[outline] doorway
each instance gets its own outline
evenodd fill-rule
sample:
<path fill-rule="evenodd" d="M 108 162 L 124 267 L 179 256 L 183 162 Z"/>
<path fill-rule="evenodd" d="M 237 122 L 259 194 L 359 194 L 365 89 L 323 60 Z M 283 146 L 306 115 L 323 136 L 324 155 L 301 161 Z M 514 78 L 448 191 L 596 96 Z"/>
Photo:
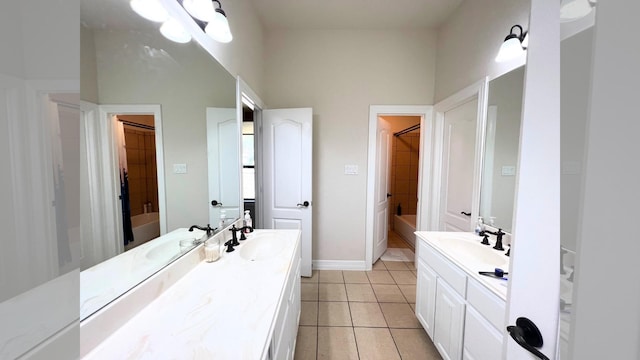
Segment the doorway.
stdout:
<path fill-rule="evenodd" d="M 417 230 L 426 230 L 421 224 L 427 224 L 426 220 L 429 213 L 426 201 L 421 201 L 418 197 L 422 188 L 429 190 L 430 180 L 423 169 L 428 172 L 430 168 L 431 147 L 426 145 L 432 135 L 432 106 L 370 106 L 367 194 L 366 243 L 365 261 L 367 270 L 371 269 L 373 263 L 384 254 L 387 248 L 398 249 L 388 255 L 401 261 L 408 256 L 408 261 L 412 261 L 414 257 L 415 238 L 412 233 Z"/>
<path fill-rule="evenodd" d="M 154 114 L 138 114 L 134 115 L 120 114 L 113 117 L 116 128 L 116 136 L 118 140 L 119 166 L 121 189 L 121 201 L 123 217 L 124 250 L 127 251 L 160 236 L 160 231 L 158 205 L 158 188 L 156 158 L 155 127 Z"/>

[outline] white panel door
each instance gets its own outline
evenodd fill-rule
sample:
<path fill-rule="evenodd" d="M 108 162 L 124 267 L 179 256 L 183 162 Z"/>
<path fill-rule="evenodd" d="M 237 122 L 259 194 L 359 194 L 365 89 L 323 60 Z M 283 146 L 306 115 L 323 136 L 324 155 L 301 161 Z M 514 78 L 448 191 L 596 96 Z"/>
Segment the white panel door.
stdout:
<path fill-rule="evenodd" d="M 301 240 L 301 275 L 308 277 L 312 275 L 312 108 L 300 108 L 298 109 L 275 109 L 263 111 L 263 174 L 263 201 L 264 227 L 275 229 L 301 229 L 302 233 Z"/>
<path fill-rule="evenodd" d="M 209 224 L 214 228 L 218 227 L 220 216 L 220 210 L 225 209 L 227 219 L 235 219 L 240 217 L 239 205 L 240 200 L 239 185 L 240 181 L 238 163 L 239 155 L 239 127 L 235 108 L 207 108 L 207 140 L 208 162 L 209 210 Z"/>
<path fill-rule="evenodd" d="M 391 131 L 389 122 L 379 118 L 378 121 L 378 130 L 376 140 L 377 144 L 376 149 L 376 177 L 375 200 L 374 235 L 374 241 L 373 264 L 377 261 L 387 249 L 389 213 L 389 169 L 390 161 Z"/>
<path fill-rule="evenodd" d="M 476 157 L 476 129 L 478 118 L 477 114 L 478 108 L 478 102 L 477 97 L 448 111 L 444 115 L 444 131 L 442 165 L 442 185 L 440 219 L 440 229 L 444 231 L 471 231 L 472 227 L 471 215 L 473 198 L 474 170 L 474 161 Z"/>

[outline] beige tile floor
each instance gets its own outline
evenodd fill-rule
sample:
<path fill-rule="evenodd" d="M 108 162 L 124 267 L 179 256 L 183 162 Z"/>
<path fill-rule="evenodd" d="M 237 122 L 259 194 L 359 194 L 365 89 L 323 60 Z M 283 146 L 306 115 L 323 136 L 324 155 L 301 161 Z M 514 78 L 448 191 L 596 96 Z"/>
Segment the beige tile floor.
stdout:
<path fill-rule="evenodd" d="M 295 355 L 295 359 L 300 360 L 350 359 L 359 360 L 376 360 L 409 359 L 424 360 L 441 359 L 435 347 L 415 316 L 416 273 L 413 262 L 385 262 L 378 260 L 371 272 L 357 271 L 313 271 L 312 278 L 302 278 L 302 308 Z"/>

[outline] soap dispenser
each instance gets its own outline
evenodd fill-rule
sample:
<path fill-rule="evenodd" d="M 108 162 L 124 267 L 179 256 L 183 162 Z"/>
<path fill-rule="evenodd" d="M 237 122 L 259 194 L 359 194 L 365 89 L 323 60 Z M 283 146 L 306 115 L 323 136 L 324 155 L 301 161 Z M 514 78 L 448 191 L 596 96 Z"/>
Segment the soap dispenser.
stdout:
<path fill-rule="evenodd" d="M 245 210 L 244 213 L 244 227 L 253 227 L 252 223 L 252 219 L 250 215 L 250 210 Z M 249 230 L 245 228 L 245 232 L 249 232 Z"/>
<path fill-rule="evenodd" d="M 478 217 L 478 218 L 475 229 L 475 234 L 481 236 L 481 234 L 485 229 L 484 223 L 482 217 Z"/>

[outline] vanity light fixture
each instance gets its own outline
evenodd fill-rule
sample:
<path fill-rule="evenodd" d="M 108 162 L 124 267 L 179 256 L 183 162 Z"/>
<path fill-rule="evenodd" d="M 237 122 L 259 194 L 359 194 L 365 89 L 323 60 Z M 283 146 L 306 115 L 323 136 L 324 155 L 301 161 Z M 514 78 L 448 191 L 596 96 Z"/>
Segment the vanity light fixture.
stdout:
<path fill-rule="evenodd" d="M 168 20 L 164 22 L 160 28 L 161 34 L 166 38 L 172 41 L 179 43 L 186 43 L 190 42 L 192 38 L 190 34 L 186 31 L 179 21 L 173 18 L 169 18 Z"/>
<path fill-rule="evenodd" d="M 572 21 L 577 20 L 586 16 L 592 11 L 595 6 L 596 0 L 562 0 L 560 10 L 560 18 L 561 22 L 568 22 Z"/>
<path fill-rule="evenodd" d="M 227 19 L 226 14 L 222 8 L 221 4 L 219 0 L 212 0 L 219 5 L 214 11 L 213 15 L 205 28 L 205 32 L 211 37 L 215 40 L 224 43 L 229 43 L 233 38 L 231 33 L 229 24 Z"/>
<path fill-rule="evenodd" d="M 233 39 L 227 18 L 219 0 L 177 0 L 201 29 L 210 37 L 219 42 L 227 43 Z M 192 38 L 191 34 L 187 31 L 180 21 L 170 16 L 160 0 L 130 0 L 130 6 L 139 15 L 151 21 L 163 23 L 159 30 L 163 36 L 172 41 L 179 43 L 188 43 Z M 216 8 L 213 3 L 218 3 Z"/>
<path fill-rule="evenodd" d="M 226 15 L 219 0 L 183 0 L 182 5 L 196 22 L 205 32 L 209 36 L 218 42 L 227 43 L 232 40 L 232 36 Z M 217 3 L 217 7 L 213 5 Z"/>
<path fill-rule="evenodd" d="M 131 8 L 139 15 L 148 20 L 155 22 L 163 22 L 169 19 L 169 15 L 167 11 L 164 7 L 159 0 L 131 0 L 130 3 Z"/>
<path fill-rule="evenodd" d="M 524 52 L 528 46 L 528 32 L 523 30 L 520 25 L 514 25 L 511 29 L 509 35 L 505 39 L 499 50 L 498 54 L 495 59 L 496 62 L 504 62 L 515 58 L 520 55 L 524 53 Z M 520 33 L 519 35 L 514 34 L 514 29 L 519 29 Z"/>

